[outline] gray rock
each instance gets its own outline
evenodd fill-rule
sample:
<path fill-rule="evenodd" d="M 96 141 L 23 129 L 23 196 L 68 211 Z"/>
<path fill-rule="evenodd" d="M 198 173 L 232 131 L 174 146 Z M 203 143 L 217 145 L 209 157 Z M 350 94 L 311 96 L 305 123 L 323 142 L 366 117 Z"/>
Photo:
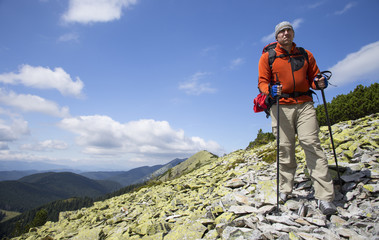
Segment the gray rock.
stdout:
<path fill-rule="evenodd" d="M 244 214 L 257 212 L 257 209 L 254 207 L 246 205 L 242 205 L 244 206 L 231 206 L 228 211 L 231 212 L 232 212 L 238 215 Z"/>
<path fill-rule="evenodd" d="M 226 227 L 222 234 L 222 239 L 229 240 L 257 240 L 262 239 L 262 233 L 258 230 L 253 230 L 249 228 L 241 228 L 229 227 L 230 226 Z"/>
<path fill-rule="evenodd" d="M 246 183 L 242 180 L 237 178 L 233 178 L 235 179 L 232 179 L 225 183 L 225 187 L 236 188 L 242 187 L 245 186 Z"/>
<path fill-rule="evenodd" d="M 378 143 L 379 113 L 365 118 L 339 123 L 332 127 L 336 139 L 341 175 L 344 184 L 340 190 L 336 184 L 337 194 L 334 202 L 338 207 L 338 213 L 329 217 L 322 215 L 317 206 L 308 172 L 305 166 L 305 157 L 299 146 L 295 149 L 298 167 L 295 179 L 295 188 L 290 199 L 276 211 L 276 166 L 261 160 L 263 155 L 275 151 L 275 142 L 250 150 L 238 150 L 222 157 L 179 178 L 150 187 L 142 188 L 130 193 L 100 202 L 96 202 L 93 207 L 69 212 L 60 213 L 59 222 L 49 222 L 15 239 L 34 240 L 49 236 L 54 239 L 85 239 L 86 235 L 99 239 L 157 239 L 161 240 L 178 239 L 276 239 L 358 239 L 377 240 L 379 235 L 379 151 Z M 329 159 L 333 159 L 327 127 L 321 127 L 320 136 L 325 152 Z M 120 213 L 120 206 L 129 210 Z M 335 174 L 335 168 L 333 163 L 330 171 Z"/>
<path fill-rule="evenodd" d="M 290 226 L 302 227 L 301 226 L 301 225 L 293 221 L 293 219 L 289 216 L 266 216 L 266 219 L 273 223 L 279 223 L 284 224 Z"/>
<path fill-rule="evenodd" d="M 350 173 L 346 174 L 345 174 L 341 176 L 341 179 L 346 182 L 359 182 L 362 178 L 366 176 L 366 174 L 362 172 L 357 172 L 359 173 L 348 174 Z"/>

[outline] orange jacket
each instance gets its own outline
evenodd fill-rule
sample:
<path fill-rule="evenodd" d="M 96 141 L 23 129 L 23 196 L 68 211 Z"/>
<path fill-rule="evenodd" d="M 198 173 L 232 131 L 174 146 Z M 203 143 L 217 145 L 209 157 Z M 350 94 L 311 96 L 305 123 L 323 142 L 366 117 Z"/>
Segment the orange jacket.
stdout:
<path fill-rule="evenodd" d="M 290 94 L 294 92 L 307 92 L 310 88 L 317 89 L 313 81 L 313 80 L 319 72 L 320 72 L 313 55 L 310 51 L 306 50 L 308 56 L 309 62 L 304 59 L 304 64 L 298 71 L 292 71 L 291 63 L 289 58 L 295 58 L 300 56 L 287 56 L 279 58 L 280 54 L 287 54 L 289 53 L 278 44 L 275 49 L 277 58 L 275 60 L 272 65 L 272 71 L 269 65 L 269 53 L 267 52 L 262 55 L 259 62 L 259 79 L 258 86 L 261 92 L 269 96 L 270 83 L 275 85 L 277 78 L 282 86 L 282 93 Z M 295 104 L 313 101 L 312 96 L 305 95 L 294 98 L 280 98 L 280 104 Z M 294 42 L 291 53 L 291 54 L 299 52 Z"/>

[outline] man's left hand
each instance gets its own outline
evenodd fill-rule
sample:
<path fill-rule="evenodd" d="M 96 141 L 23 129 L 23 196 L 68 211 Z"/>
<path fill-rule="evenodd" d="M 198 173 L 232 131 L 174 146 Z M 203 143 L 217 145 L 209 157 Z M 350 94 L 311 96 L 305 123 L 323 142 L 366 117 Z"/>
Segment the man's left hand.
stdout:
<path fill-rule="evenodd" d="M 314 80 L 315 84 L 316 84 L 317 88 L 321 90 L 327 88 L 328 83 L 325 77 L 323 76 L 320 78 L 316 77 Z"/>

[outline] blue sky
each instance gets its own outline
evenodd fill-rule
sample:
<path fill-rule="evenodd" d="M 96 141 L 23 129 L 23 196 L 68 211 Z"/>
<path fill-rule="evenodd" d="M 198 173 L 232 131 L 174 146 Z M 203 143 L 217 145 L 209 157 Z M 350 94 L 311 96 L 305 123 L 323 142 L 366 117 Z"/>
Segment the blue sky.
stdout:
<path fill-rule="evenodd" d="M 258 130 L 271 131 L 270 120 L 262 113 L 253 113 L 253 99 L 258 94 L 257 85 L 258 63 L 263 46 L 274 40 L 273 34 L 275 25 L 284 20 L 292 22 L 295 28 L 295 43 L 313 52 L 320 70 L 333 70 L 332 85 L 325 92 L 328 102 L 337 95 L 349 93 L 359 84 L 366 86 L 378 81 L 379 65 L 378 0 L 351 1 L 347 0 L 287 1 L 218 0 L 0 0 L 0 138 L 0 161 L 23 161 L 59 164 L 83 170 L 124 170 L 146 165 L 163 164 L 175 158 L 187 157 L 204 149 L 219 155 L 245 148 L 256 136 Z"/>

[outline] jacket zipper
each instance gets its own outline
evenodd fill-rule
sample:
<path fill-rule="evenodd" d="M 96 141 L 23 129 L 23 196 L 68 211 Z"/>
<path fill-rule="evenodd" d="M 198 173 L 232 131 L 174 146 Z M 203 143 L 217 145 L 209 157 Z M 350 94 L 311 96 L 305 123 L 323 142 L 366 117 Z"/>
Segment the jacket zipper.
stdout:
<path fill-rule="evenodd" d="M 291 57 L 291 55 L 286 49 L 282 48 L 288 55 L 289 59 L 288 62 L 290 63 L 291 71 L 293 79 L 293 91 L 295 94 L 296 84 L 294 75 L 294 71 L 293 70 L 291 60 L 292 62 Z M 295 98 L 294 98 L 297 103 L 298 103 L 298 100 Z"/>

